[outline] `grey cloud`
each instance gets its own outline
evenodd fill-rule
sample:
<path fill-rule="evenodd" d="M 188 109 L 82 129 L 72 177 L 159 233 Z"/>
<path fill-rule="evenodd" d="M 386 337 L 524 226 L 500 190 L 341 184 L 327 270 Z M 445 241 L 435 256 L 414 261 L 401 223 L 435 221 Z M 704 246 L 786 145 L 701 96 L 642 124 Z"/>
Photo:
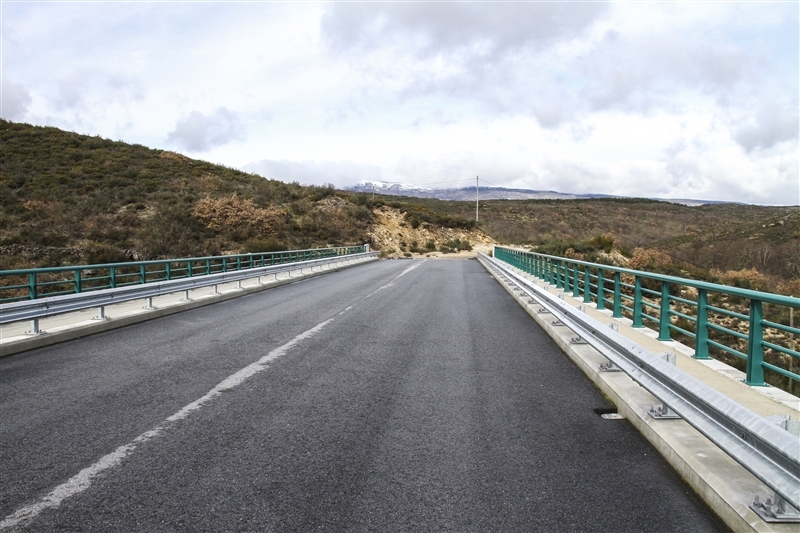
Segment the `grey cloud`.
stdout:
<path fill-rule="evenodd" d="M 491 3 L 432 2 L 423 3 L 333 3 L 321 21 L 323 33 L 330 46 L 337 49 L 374 48 L 398 38 L 413 41 L 418 54 L 426 55 L 472 49 L 479 55 L 495 56 L 508 50 L 570 37 L 582 31 L 607 10 L 608 5 L 602 2 L 516 3 L 497 2 Z"/>
<path fill-rule="evenodd" d="M 177 122 L 174 131 L 169 133 L 167 141 L 194 152 L 200 152 L 238 140 L 245 140 L 245 134 L 238 114 L 220 106 L 213 114 L 205 115 L 197 111 L 193 111 L 187 116 Z"/>
<path fill-rule="evenodd" d="M 679 35 L 653 35 L 644 40 L 628 40 L 611 31 L 607 34 L 590 53 L 571 67 L 575 70 L 584 73 L 589 81 L 580 96 L 581 101 L 586 101 L 592 110 L 619 109 L 644 113 L 655 107 L 669 107 L 674 104 L 674 93 L 684 88 L 722 95 L 729 95 L 730 91 L 752 71 L 751 59 L 738 48 L 713 44 L 702 40 L 687 39 Z"/>
<path fill-rule="evenodd" d="M 438 93 L 473 100 L 492 112 L 525 112 L 533 114 L 546 126 L 553 127 L 568 119 L 573 103 L 545 104 L 531 94 L 543 86 L 548 93 L 563 94 L 562 86 L 550 89 L 553 83 L 543 71 L 532 72 L 531 58 L 548 50 L 556 43 L 578 36 L 608 11 L 608 4 L 599 2 L 523 3 L 490 3 L 431 2 L 423 3 L 331 3 L 322 21 L 323 37 L 332 51 L 347 58 L 370 80 L 384 88 L 390 79 L 395 89 L 389 96 L 405 100 Z M 399 61 L 386 60 L 385 52 Z"/>
<path fill-rule="evenodd" d="M 770 102 L 759 109 L 751 123 L 739 127 L 734 133 L 733 137 L 748 153 L 756 149 L 768 149 L 781 142 L 797 139 L 800 126 L 800 120 L 797 105 L 782 105 L 776 102 Z"/>
<path fill-rule="evenodd" d="M 266 159 L 244 165 L 243 170 L 257 174 L 267 178 L 274 179 L 285 182 L 298 182 L 302 184 L 312 184 L 321 185 L 329 183 L 333 183 L 341 187 L 355 184 L 364 181 L 379 181 L 383 180 L 381 169 L 375 166 L 364 164 L 358 164 L 347 161 L 333 162 L 329 161 L 319 162 L 306 161 L 301 162 L 282 160 L 270 160 Z"/>
<path fill-rule="evenodd" d="M 82 70 L 73 73 L 59 81 L 57 92 L 53 101 L 57 110 L 79 110 L 109 102 L 125 102 L 141 101 L 144 97 L 144 90 L 140 82 L 132 78 L 123 75 L 89 70 Z"/>
<path fill-rule="evenodd" d="M 11 82 L 4 78 L 2 82 L 2 97 L 0 100 L 0 117 L 10 120 L 20 120 L 25 116 L 32 99 L 30 93 L 22 84 Z"/>

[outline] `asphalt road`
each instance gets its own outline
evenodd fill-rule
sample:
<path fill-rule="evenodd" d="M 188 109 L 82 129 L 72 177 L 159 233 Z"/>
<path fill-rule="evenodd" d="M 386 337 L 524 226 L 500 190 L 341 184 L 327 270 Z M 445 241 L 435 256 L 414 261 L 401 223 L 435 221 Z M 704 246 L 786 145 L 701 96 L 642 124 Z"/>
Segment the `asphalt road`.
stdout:
<path fill-rule="evenodd" d="M 476 260 L 376 262 L 85 338 L 0 359 L 0 528 L 4 531 L 527 531 L 690 532 L 728 530 L 626 420 L 604 420 L 595 411 L 611 405 Z"/>

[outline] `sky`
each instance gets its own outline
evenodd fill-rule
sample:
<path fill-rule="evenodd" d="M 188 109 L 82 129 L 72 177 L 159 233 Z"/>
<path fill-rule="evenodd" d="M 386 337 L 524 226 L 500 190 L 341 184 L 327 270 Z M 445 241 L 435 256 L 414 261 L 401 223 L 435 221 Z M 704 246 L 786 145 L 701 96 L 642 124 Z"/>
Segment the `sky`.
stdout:
<path fill-rule="evenodd" d="M 0 116 L 7 120 L 49 126 L 175 152 L 284 181 L 343 187 L 365 181 L 396 182 L 424 187 L 469 187 L 479 175 L 483 185 L 652 198 L 686 198 L 778 205 L 800 205 L 798 133 L 800 129 L 800 2 L 502 2 L 218 2 L 0 1 L 2 28 Z"/>

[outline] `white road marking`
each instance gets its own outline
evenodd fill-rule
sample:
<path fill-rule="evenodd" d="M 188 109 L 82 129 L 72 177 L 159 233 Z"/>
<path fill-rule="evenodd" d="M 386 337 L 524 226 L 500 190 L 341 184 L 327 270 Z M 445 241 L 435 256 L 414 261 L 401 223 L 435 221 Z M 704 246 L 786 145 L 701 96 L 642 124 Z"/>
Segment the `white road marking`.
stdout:
<path fill-rule="evenodd" d="M 272 351 L 267 355 L 229 376 L 200 398 L 188 404 L 174 414 L 167 418 L 158 426 L 138 436 L 131 442 L 121 446 L 112 452 L 102 457 L 94 464 L 84 469 L 64 483 L 58 486 L 40 500 L 17 510 L 0 522 L 0 529 L 8 529 L 33 518 L 46 509 L 58 507 L 62 501 L 88 489 L 95 478 L 107 470 L 116 467 L 140 445 L 153 439 L 172 427 L 175 423 L 186 418 L 193 412 L 198 410 L 221 394 L 236 387 L 252 376 L 268 367 L 268 363 L 282 356 L 294 346 L 318 333 L 334 319 L 331 318 L 300 334 L 288 342 Z"/>
<path fill-rule="evenodd" d="M 416 263 L 406 269 L 394 278 L 388 283 L 380 287 L 371 293 L 366 296 L 365 295 L 365 299 L 370 297 L 374 295 L 380 291 L 393 286 L 394 282 L 401 277 L 406 274 L 418 267 L 423 263 L 427 261 L 427 259 L 417 263 Z"/>

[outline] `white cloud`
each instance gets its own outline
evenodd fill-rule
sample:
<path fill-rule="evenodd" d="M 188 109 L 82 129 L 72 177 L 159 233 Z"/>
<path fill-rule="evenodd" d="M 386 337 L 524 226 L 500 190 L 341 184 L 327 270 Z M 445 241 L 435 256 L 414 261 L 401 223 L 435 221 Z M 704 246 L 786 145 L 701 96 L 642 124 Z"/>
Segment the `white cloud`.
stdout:
<path fill-rule="evenodd" d="M 31 102 L 31 96 L 29 91 L 21 84 L 13 82 L 3 77 L 0 101 L 0 116 L 7 120 L 24 120 L 26 116 L 28 108 Z"/>
<path fill-rule="evenodd" d="M 197 111 L 193 111 L 187 116 L 178 121 L 173 131 L 168 134 L 167 141 L 192 152 L 205 152 L 212 148 L 226 144 L 233 141 L 244 140 L 245 134 L 238 115 L 224 107 L 220 107 L 213 114 L 205 115 Z"/>
<path fill-rule="evenodd" d="M 797 197 L 799 64 L 798 3 L 505 2 L 453 3 L 51 3 L 3 3 L 3 116 L 162 148 L 177 147 L 223 164 L 290 181 L 344 185 L 363 180 L 403 181 L 420 185 L 471 178 L 478 174 L 496 185 L 641 196 L 683 196 L 777 204 Z"/>

